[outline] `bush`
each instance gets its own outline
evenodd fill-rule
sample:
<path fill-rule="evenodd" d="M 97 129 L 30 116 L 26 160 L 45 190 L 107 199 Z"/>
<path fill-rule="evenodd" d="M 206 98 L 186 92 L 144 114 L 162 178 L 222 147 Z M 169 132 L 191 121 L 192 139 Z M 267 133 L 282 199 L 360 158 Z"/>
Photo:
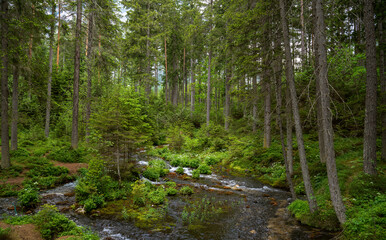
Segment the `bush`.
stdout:
<path fill-rule="evenodd" d="M 195 169 L 199 167 L 200 163 L 198 159 L 191 159 L 189 163 L 189 167 Z"/>
<path fill-rule="evenodd" d="M 10 231 L 11 233 L 11 228 L 6 228 L 4 229 L 0 227 L 0 239 L 1 239 L 5 240 L 10 239 L 9 237 Z"/>
<path fill-rule="evenodd" d="M 154 191 L 149 192 L 148 197 L 151 203 L 157 205 L 163 204 L 165 202 L 167 193 L 166 192 L 162 187 L 158 188 Z"/>
<path fill-rule="evenodd" d="M 349 209 L 348 214 L 348 219 L 345 224 L 344 236 L 348 239 L 383 239 L 386 234 L 386 194 L 379 194 L 374 200 L 362 205 L 362 206 Z"/>
<path fill-rule="evenodd" d="M 36 167 L 32 168 L 26 175 L 29 177 L 33 177 L 40 176 L 44 177 L 51 176 L 59 176 L 63 174 L 68 174 L 69 172 L 69 170 L 67 168 L 59 166 L 55 166 L 45 165 L 44 166 Z"/>
<path fill-rule="evenodd" d="M 177 189 L 173 188 L 167 188 L 166 191 L 167 195 L 172 196 L 176 195 L 178 193 Z"/>
<path fill-rule="evenodd" d="M 93 210 L 103 206 L 105 204 L 104 197 L 100 195 L 98 195 L 94 194 L 96 195 L 91 195 L 88 199 L 84 201 L 84 208 L 86 212 L 89 212 Z"/>
<path fill-rule="evenodd" d="M 183 148 L 182 147 L 184 144 L 185 138 L 184 140 L 183 130 L 178 127 L 174 127 L 174 128 L 169 129 L 169 131 L 167 139 L 167 143 L 169 144 L 170 148 L 174 150 L 179 151 Z"/>
<path fill-rule="evenodd" d="M 193 169 L 192 176 L 194 179 L 199 179 L 200 177 L 200 170 L 196 169 L 194 171 Z"/>
<path fill-rule="evenodd" d="M 33 218 L 35 223 L 38 227 L 44 239 L 55 239 L 60 236 L 64 232 L 69 232 L 77 228 L 76 224 L 65 216 L 60 214 L 55 206 L 44 205 L 42 210 L 36 214 Z"/>
<path fill-rule="evenodd" d="M 40 201 L 40 197 L 38 189 L 37 189 L 34 187 L 30 186 L 26 186 L 25 188 L 21 190 L 18 194 L 18 203 L 24 208 L 28 208 L 35 207 Z"/>
<path fill-rule="evenodd" d="M 212 173 L 210 167 L 206 164 L 202 164 L 198 167 L 198 171 L 199 170 L 201 174 L 210 174 Z"/>
<path fill-rule="evenodd" d="M 167 186 L 172 188 L 176 187 L 176 183 L 172 181 L 168 181 L 170 182 L 166 182 L 165 185 L 167 185 Z"/>
<path fill-rule="evenodd" d="M 83 162 L 84 158 L 83 160 L 84 152 L 83 154 L 82 150 L 65 147 L 58 150 L 52 152 L 49 156 L 52 159 L 56 161 L 63 162 L 73 163 L 78 162 Z"/>
<path fill-rule="evenodd" d="M 14 158 L 19 157 L 26 157 L 30 156 L 30 155 L 29 151 L 21 147 L 18 148 L 18 149 L 10 151 L 10 156 Z"/>
<path fill-rule="evenodd" d="M 179 167 L 176 169 L 176 173 L 181 174 L 181 175 L 184 174 L 184 170 L 183 167 L 179 166 L 181 167 Z"/>
<path fill-rule="evenodd" d="M 148 179 L 152 181 L 155 181 L 159 179 L 160 175 L 159 169 L 158 168 L 150 167 L 148 168 L 143 172 L 143 176 Z"/>
<path fill-rule="evenodd" d="M 190 195 L 194 193 L 193 189 L 188 186 L 185 186 L 181 188 L 179 192 L 180 192 L 181 195 Z"/>

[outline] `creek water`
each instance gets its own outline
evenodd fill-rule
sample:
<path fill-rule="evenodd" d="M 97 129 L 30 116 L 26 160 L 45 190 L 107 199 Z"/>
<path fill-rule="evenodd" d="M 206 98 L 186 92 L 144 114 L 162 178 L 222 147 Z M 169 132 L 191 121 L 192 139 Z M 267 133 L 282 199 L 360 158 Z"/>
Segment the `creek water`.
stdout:
<path fill-rule="evenodd" d="M 185 177 L 175 173 L 177 168 L 168 165 L 170 173 L 167 177 L 170 181 L 174 181 L 180 186 L 187 185 L 192 187 L 196 193 L 190 196 L 178 196 L 168 197 L 168 204 L 166 216 L 162 224 L 169 227 L 160 229 L 159 227 L 145 229 L 137 227 L 133 221 L 124 221 L 117 218 L 105 218 L 86 215 L 73 210 L 69 207 L 75 203 L 74 190 L 77 182 L 69 183 L 42 193 L 43 203 L 56 205 L 58 209 L 79 225 L 89 228 L 99 234 L 102 239 L 110 240 L 145 239 L 272 239 L 333 239 L 333 234 L 304 226 L 300 224 L 290 215 L 286 209 L 291 200 L 288 192 L 265 185 L 250 177 L 231 176 L 225 171 L 219 171 L 210 175 L 201 175 L 199 180 L 194 180 L 188 177 L 192 175 L 192 169 L 184 168 Z M 220 202 L 226 210 L 220 213 L 198 225 L 188 226 L 183 220 L 182 214 L 185 207 L 195 202 L 210 200 L 213 205 Z M 0 198 L 0 214 L 14 215 L 15 211 L 10 208 L 16 202 L 16 198 Z M 137 157 L 137 163 L 143 166 L 148 165 L 148 161 L 153 159 L 142 154 Z M 154 184 L 162 184 L 162 182 L 150 182 Z"/>

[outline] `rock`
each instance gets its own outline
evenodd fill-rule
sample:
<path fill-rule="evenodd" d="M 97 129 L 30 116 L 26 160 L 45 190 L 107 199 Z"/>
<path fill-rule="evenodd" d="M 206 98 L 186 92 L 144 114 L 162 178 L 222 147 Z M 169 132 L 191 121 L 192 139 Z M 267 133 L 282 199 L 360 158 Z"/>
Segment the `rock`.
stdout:
<path fill-rule="evenodd" d="M 33 213 L 32 212 L 31 210 L 28 210 L 28 211 L 24 213 L 28 215 Z"/>
<path fill-rule="evenodd" d="M 248 233 L 254 234 L 257 234 L 256 230 L 252 230 Z"/>
<path fill-rule="evenodd" d="M 10 206 L 6 209 L 10 210 L 14 210 L 14 206 Z"/>
<path fill-rule="evenodd" d="M 85 209 L 83 208 L 79 208 L 75 210 L 75 212 L 81 214 L 85 214 Z"/>

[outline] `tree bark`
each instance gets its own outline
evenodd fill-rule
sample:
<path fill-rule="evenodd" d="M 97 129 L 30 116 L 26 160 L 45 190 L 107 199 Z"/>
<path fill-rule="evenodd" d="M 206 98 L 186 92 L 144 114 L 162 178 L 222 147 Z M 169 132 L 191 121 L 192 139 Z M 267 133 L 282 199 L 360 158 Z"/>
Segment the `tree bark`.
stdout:
<path fill-rule="evenodd" d="M 374 16 L 374 12 L 373 8 L 374 0 L 364 0 L 364 22 L 366 46 L 366 74 L 367 78 L 366 83 L 365 117 L 364 130 L 364 148 L 363 152 L 364 166 L 364 171 L 366 174 L 375 175 L 377 174 L 376 167 L 376 132 L 377 98 L 377 80 L 376 57 L 376 44 L 375 37 Z"/>
<path fill-rule="evenodd" d="M 287 135 L 286 148 L 287 152 L 286 157 L 287 159 L 289 172 L 291 177 L 293 176 L 293 130 L 292 113 L 291 109 L 292 107 L 290 93 L 288 83 L 287 81 L 286 92 L 286 137 Z"/>
<path fill-rule="evenodd" d="M 289 33 L 286 16 L 284 0 L 280 0 L 280 9 L 281 21 L 283 33 L 283 39 L 285 48 L 286 64 L 286 76 L 291 98 L 292 104 L 292 108 L 298 145 L 299 155 L 305 189 L 310 210 L 313 213 L 317 208 L 317 206 L 310 178 L 304 145 L 303 138 L 302 130 L 299 111 L 295 86 L 291 55 L 291 51 L 289 39 Z"/>
<path fill-rule="evenodd" d="M 191 57 L 191 115 L 192 117 L 195 110 L 195 74 L 193 62 L 193 60 Z"/>
<path fill-rule="evenodd" d="M 380 78 L 381 91 L 382 109 L 383 109 L 382 114 L 382 144 L 381 157 L 385 162 L 386 160 L 386 87 L 385 70 L 384 65 L 385 63 L 384 58 L 385 58 L 383 49 L 384 45 L 380 46 L 380 53 L 379 57 L 380 61 L 379 60 Z M 386 44 L 383 34 L 383 20 L 382 18 L 379 24 L 379 36 L 381 44 Z"/>
<path fill-rule="evenodd" d="M 1 33 L 2 49 L 2 63 L 1 86 L 1 90 L 2 94 L 1 96 L 2 100 L 1 107 L 1 166 L 4 170 L 10 167 L 9 144 L 8 114 L 8 52 L 7 48 L 8 44 L 8 25 L 6 21 L 8 17 L 8 0 L 2 0 L 1 5 L 1 16 L 2 20 L 1 29 L 2 35 Z"/>
<path fill-rule="evenodd" d="M 329 185 L 330 195 L 335 212 L 338 219 L 341 224 L 344 224 L 346 220 L 345 209 L 342 199 L 338 179 L 335 157 L 333 137 L 332 117 L 330 107 L 330 96 L 328 80 L 327 55 L 325 29 L 324 17 L 322 4 L 322 0 L 316 0 L 316 25 L 315 38 L 318 51 L 319 63 L 320 68 L 318 72 L 317 81 L 319 86 L 321 113 L 320 111 L 321 123 L 320 128 L 322 128 L 325 151 L 327 169 L 327 173 Z"/>
<path fill-rule="evenodd" d="M 264 87 L 264 103 L 265 107 L 264 112 L 264 140 L 263 147 L 268 149 L 271 145 L 271 89 L 270 76 L 267 75 L 269 74 L 265 74 Z"/>
<path fill-rule="evenodd" d="M 77 0 L 77 7 L 76 30 L 75 39 L 76 43 L 75 48 L 74 71 L 73 97 L 73 106 L 72 127 L 72 131 L 71 142 L 72 148 L 77 149 L 78 145 L 79 138 L 78 131 L 79 99 L 79 88 L 80 66 L 80 46 L 81 40 L 80 36 L 81 30 L 81 24 L 82 6 L 82 2 L 81 0 Z"/>
<path fill-rule="evenodd" d="M 58 0 L 59 1 L 58 6 L 58 26 L 57 43 L 57 55 L 56 62 L 57 68 L 59 68 L 59 64 L 60 50 L 60 22 L 61 6 L 61 2 L 62 1 Z"/>
<path fill-rule="evenodd" d="M 281 111 L 282 105 L 281 80 L 281 75 L 282 71 L 281 64 L 281 56 L 279 55 L 274 67 L 274 73 L 276 81 L 276 97 L 277 105 L 276 109 L 277 119 L 277 123 L 279 130 L 283 156 L 285 164 L 286 170 L 286 177 L 289 188 L 293 199 L 296 199 L 296 195 L 293 184 L 292 179 L 292 175 L 290 174 L 289 165 L 286 152 L 284 137 L 282 125 Z M 281 46 L 276 46 L 277 48 Z"/>
<path fill-rule="evenodd" d="M 47 93 L 46 113 L 45 122 L 45 137 L 47 138 L 49 137 L 50 123 L 51 100 L 51 94 L 52 76 L 53 56 L 54 27 L 54 23 L 52 21 L 51 26 L 50 39 L 49 58 L 49 70 L 48 74 Z M 55 6 L 53 6 L 52 9 L 52 15 L 55 16 Z"/>
<path fill-rule="evenodd" d="M 210 122 L 210 117 L 211 99 L 211 59 L 212 57 L 211 40 L 209 35 L 209 48 L 208 65 L 208 75 L 207 86 L 207 90 L 206 109 L 206 126 L 209 126 Z M 211 0 L 210 3 L 210 7 L 212 8 L 213 0 Z M 210 30 L 209 34 L 211 33 L 212 27 L 211 22 L 210 24 Z M 212 11 L 212 9 L 210 10 Z"/>
<path fill-rule="evenodd" d="M 188 103 L 188 91 L 187 84 L 188 86 L 187 82 L 186 69 L 185 64 L 186 54 L 185 49 L 184 47 L 184 51 L 183 66 L 183 70 L 184 86 L 184 95 L 185 107 L 187 107 Z"/>
<path fill-rule="evenodd" d="M 11 134 L 11 150 L 16 150 L 18 147 L 18 98 L 19 92 L 18 94 L 19 70 L 19 63 L 16 63 L 15 66 L 13 77 L 13 82 L 12 103 L 12 113 Z"/>
<path fill-rule="evenodd" d="M 301 56 L 302 66 L 303 68 L 306 60 L 306 55 L 305 38 L 305 32 L 304 15 L 304 0 L 301 0 L 301 13 L 300 17 L 301 27 Z"/>
<path fill-rule="evenodd" d="M 167 73 L 168 75 L 167 66 L 167 50 L 166 35 L 164 38 L 165 54 L 165 102 L 167 105 L 168 99 L 168 77 Z"/>
<path fill-rule="evenodd" d="M 321 107 L 320 94 L 320 86 L 319 81 L 315 81 L 316 87 L 316 111 L 317 115 L 318 137 L 319 149 L 320 155 L 320 159 L 322 163 L 326 163 L 326 158 L 325 154 L 326 152 L 324 142 L 325 142 L 323 136 L 323 130 L 321 121 L 322 119 L 321 111 L 322 111 Z M 320 58 L 318 44 L 314 43 L 314 47 L 315 59 L 314 61 L 315 65 L 314 69 L 315 69 L 314 73 L 316 77 L 317 78 L 318 78 L 320 69 L 319 58 Z M 313 1 L 312 5 L 314 18 L 313 16 L 314 32 L 315 36 L 317 31 L 316 28 L 317 23 L 316 20 L 316 1 Z"/>
<path fill-rule="evenodd" d="M 253 80 L 253 98 L 252 96 L 253 101 L 253 105 L 252 114 L 253 120 L 252 131 L 255 133 L 257 129 L 257 96 L 258 92 L 257 87 L 257 76 L 258 75 L 254 76 L 252 82 Z"/>
<path fill-rule="evenodd" d="M 92 81 L 93 51 L 93 37 L 94 31 L 93 33 L 94 21 L 94 9 L 91 9 L 89 13 L 89 20 L 88 39 L 87 44 L 88 42 L 87 53 L 87 90 L 86 111 L 86 141 L 89 142 L 90 131 L 89 128 L 89 122 L 91 114 L 92 85 Z M 94 8 L 93 4 L 92 3 L 92 8 Z"/>

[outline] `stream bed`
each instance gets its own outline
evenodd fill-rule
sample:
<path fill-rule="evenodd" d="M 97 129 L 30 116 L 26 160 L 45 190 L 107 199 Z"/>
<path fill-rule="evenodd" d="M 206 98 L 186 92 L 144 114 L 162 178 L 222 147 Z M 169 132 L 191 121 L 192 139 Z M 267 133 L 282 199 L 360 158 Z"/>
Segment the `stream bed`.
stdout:
<path fill-rule="evenodd" d="M 144 229 L 137 227 L 133 221 L 127 221 L 89 216 L 72 209 L 70 206 L 75 203 L 74 190 L 77 182 L 69 183 L 42 193 L 43 203 L 56 205 L 59 210 L 79 225 L 90 228 L 99 234 L 101 239 L 112 240 L 143 239 L 272 239 L 333 239 L 334 234 L 307 227 L 300 224 L 289 214 L 286 208 L 291 201 L 289 192 L 267 186 L 249 177 L 230 176 L 227 172 L 208 175 L 201 175 L 199 180 L 183 177 L 175 173 L 177 168 L 168 166 L 170 172 L 167 178 L 181 186 L 188 185 L 194 189 L 195 193 L 190 196 L 178 196 L 168 197 L 168 204 L 165 222 L 170 223 L 168 228 L 162 229 Z M 195 226 L 189 226 L 181 219 L 184 208 L 189 203 L 210 200 L 214 202 L 221 203 L 231 207 L 202 224 Z M 16 212 L 9 207 L 16 203 L 16 198 L 0 198 L 0 214 L 6 213 L 12 215 Z M 137 158 L 138 165 L 146 166 L 151 158 L 140 154 Z M 191 176 L 192 169 L 184 168 L 185 175 Z M 156 185 L 163 182 L 151 182 Z"/>

